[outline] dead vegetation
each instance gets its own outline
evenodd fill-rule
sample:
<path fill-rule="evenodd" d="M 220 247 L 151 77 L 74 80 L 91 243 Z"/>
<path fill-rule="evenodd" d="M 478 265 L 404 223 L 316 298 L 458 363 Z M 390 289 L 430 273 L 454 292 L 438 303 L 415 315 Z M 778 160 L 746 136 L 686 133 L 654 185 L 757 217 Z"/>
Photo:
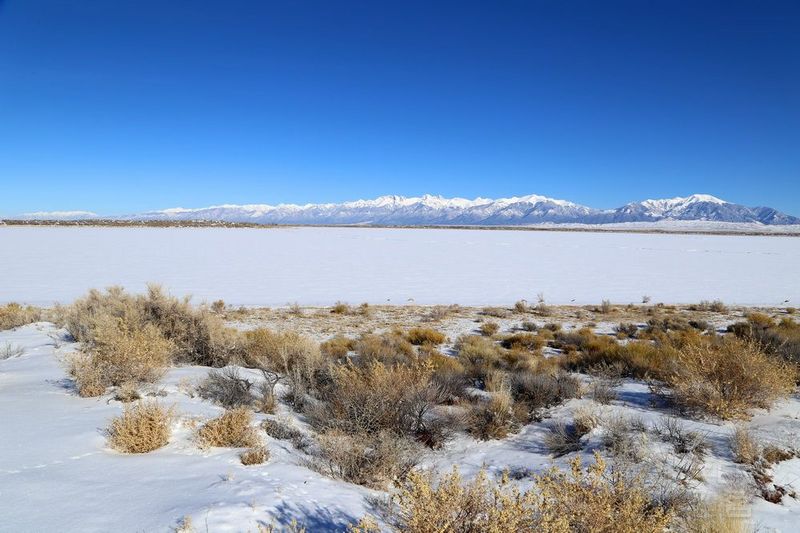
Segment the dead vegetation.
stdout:
<path fill-rule="evenodd" d="M 113 419 L 107 431 L 109 444 L 113 448 L 124 453 L 138 454 L 150 452 L 166 445 L 169 441 L 171 421 L 173 417 L 172 411 L 154 403 L 138 403 L 130 407 L 126 406 L 122 415 Z"/>
<path fill-rule="evenodd" d="M 248 408 L 239 407 L 225 412 L 220 416 L 205 423 L 197 432 L 198 440 L 202 446 L 211 447 L 218 447 L 247 448 L 259 446 L 257 434 L 252 426 L 252 413 Z"/>
<path fill-rule="evenodd" d="M 14 328 L 29 324 L 40 320 L 42 315 L 41 310 L 31 306 L 25 306 L 12 302 L 0 307 L 0 331 Z"/>

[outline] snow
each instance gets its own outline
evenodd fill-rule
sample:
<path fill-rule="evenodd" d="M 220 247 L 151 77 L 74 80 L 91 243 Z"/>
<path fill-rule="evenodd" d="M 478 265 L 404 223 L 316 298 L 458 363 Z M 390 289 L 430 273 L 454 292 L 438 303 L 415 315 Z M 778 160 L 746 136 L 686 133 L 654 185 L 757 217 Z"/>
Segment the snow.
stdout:
<path fill-rule="evenodd" d="M 200 381 L 209 368 L 189 366 L 174 368 L 151 390 L 162 405 L 174 406 L 176 414 L 171 441 L 166 447 L 145 455 L 124 455 L 107 448 L 104 432 L 111 418 L 122 412 L 122 405 L 109 394 L 99 398 L 78 398 L 64 370 L 64 362 L 79 346 L 64 340 L 65 332 L 46 322 L 0 332 L 0 344 L 24 347 L 24 354 L 0 361 L 0 408 L 4 432 L 0 444 L 0 513 L 3 530 L 19 532 L 48 531 L 78 532 L 123 531 L 171 532 L 182 518 L 189 515 L 197 531 L 254 531 L 259 524 L 287 525 L 294 519 L 312 531 L 342 531 L 347 524 L 370 512 L 383 493 L 327 478 L 305 467 L 305 456 L 289 444 L 261 434 L 272 455 L 267 464 L 245 467 L 238 462 L 238 449 L 201 449 L 193 439 L 194 425 L 219 414 L 221 409 L 188 393 L 186 383 Z M 494 476 L 505 470 L 528 473 L 519 482 L 523 489 L 531 485 L 530 474 L 542 472 L 553 464 L 564 467 L 573 455 L 553 459 L 543 444 L 547 426 L 555 420 L 570 420 L 575 410 L 593 402 L 584 398 L 571 400 L 549 411 L 550 419 L 528 425 L 518 433 L 500 441 L 479 442 L 461 434 L 442 451 L 428 452 L 420 467 L 446 472 L 456 465 L 467 479 L 484 467 Z M 736 479 L 748 480 L 744 466 L 733 464 L 728 441 L 735 424 L 683 419 L 686 428 L 701 433 L 711 446 L 699 481 L 690 484 L 700 495 L 714 495 Z M 616 389 L 619 397 L 608 405 L 593 405 L 605 419 L 638 417 L 650 428 L 673 413 L 657 405 L 647 384 L 625 379 Z M 758 411 L 747 425 L 761 444 L 771 442 L 781 447 L 796 445 L 800 431 L 800 398 L 795 396 L 767 411 Z M 754 497 L 745 510 L 760 530 L 782 532 L 795 531 L 800 502 L 787 495 L 779 505 Z M 660 441 L 651 428 L 645 441 L 649 463 L 670 472 L 670 447 Z M 790 490 L 800 490 L 800 458 L 779 463 L 773 471 L 775 481 Z M 581 454 L 587 463 L 593 450 L 601 448 L 602 427 L 584 436 Z M 295 417 L 281 404 L 279 417 Z"/>
<path fill-rule="evenodd" d="M 51 325 L 42 323 L 0 333 L 0 345 L 8 343 L 26 348 L 23 355 L 0 362 L 0 410 L 4 432 L 0 444 L 0 529 L 17 532 L 52 531 L 129 531 L 170 532 L 184 516 L 191 516 L 197 531 L 255 531 L 258 524 L 289 524 L 293 518 L 300 519 L 313 531 L 339 529 L 367 513 L 367 497 L 376 493 L 360 487 L 326 478 L 302 466 L 303 457 L 287 443 L 261 434 L 273 457 L 264 465 L 246 467 L 240 464 L 237 454 L 242 450 L 216 448 L 204 451 L 194 443 L 189 422 L 218 416 L 222 409 L 181 392 L 181 380 L 200 380 L 207 374 L 208 368 L 188 367 L 172 369 L 156 388 L 167 393 L 159 402 L 174 406 L 180 419 L 173 426 L 173 437 L 166 447 L 146 455 L 124 455 L 107 448 L 104 432 L 111 418 L 121 413 L 122 405 L 108 396 L 90 399 L 77 397 L 60 361 L 76 347 L 68 342 L 57 349 L 52 339 L 61 333 Z"/>
<path fill-rule="evenodd" d="M 232 305 L 282 305 L 295 301 L 305 305 L 329 305 L 336 301 L 402 304 L 412 300 L 419 304 L 507 305 L 523 297 L 531 301 L 541 292 L 550 304 L 596 304 L 605 298 L 615 303 L 639 302 L 647 294 L 653 302 L 686 303 L 719 299 L 731 304 L 774 305 L 800 303 L 797 273 L 800 269 L 800 241 L 791 237 L 412 229 L 355 228 L 283 228 L 259 229 L 186 228 L 29 227 L 0 226 L 0 302 L 17 301 L 40 305 L 71 302 L 91 288 L 121 285 L 132 291 L 142 291 L 148 282 L 160 283 L 176 295 L 193 295 L 195 302 L 221 298 Z"/>

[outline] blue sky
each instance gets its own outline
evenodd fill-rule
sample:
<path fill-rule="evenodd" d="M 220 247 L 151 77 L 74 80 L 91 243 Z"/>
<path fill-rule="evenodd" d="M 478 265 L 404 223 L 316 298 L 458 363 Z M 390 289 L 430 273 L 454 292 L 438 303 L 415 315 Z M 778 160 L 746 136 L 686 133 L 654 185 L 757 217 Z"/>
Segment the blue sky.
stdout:
<path fill-rule="evenodd" d="M 683 1 L 577 2 L 566 1 L 430 2 L 192 1 L 0 0 L 0 213 L 78 209 L 114 214 L 177 206 L 194 207 L 216 204 L 338 201 L 389 194 L 497 197 L 537 193 L 599 207 L 616 207 L 628 201 L 703 192 L 748 205 L 768 205 L 799 215 L 800 207 L 800 2 Z"/>

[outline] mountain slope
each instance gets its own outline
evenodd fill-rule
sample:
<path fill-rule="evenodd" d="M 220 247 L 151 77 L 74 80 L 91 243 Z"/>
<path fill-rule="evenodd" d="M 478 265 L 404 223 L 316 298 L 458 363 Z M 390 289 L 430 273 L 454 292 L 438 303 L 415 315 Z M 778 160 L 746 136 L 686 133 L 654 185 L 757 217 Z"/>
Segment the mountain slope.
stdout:
<path fill-rule="evenodd" d="M 472 200 L 428 195 L 419 197 L 385 196 L 370 200 L 320 204 L 277 204 L 223 205 L 194 209 L 176 208 L 118 217 L 124 220 L 195 220 L 256 223 L 265 224 L 352 224 L 375 225 L 525 225 L 547 223 L 603 224 L 626 222 L 653 222 L 666 220 L 727 222 L 778 225 L 800 224 L 800 218 L 788 215 L 768 207 L 751 208 L 725 201 L 710 195 L 697 194 L 689 196 L 667 199 L 647 200 L 627 204 L 617 209 L 601 210 L 563 200 L 536 195 L 497 199 L 477 198 Z"/>

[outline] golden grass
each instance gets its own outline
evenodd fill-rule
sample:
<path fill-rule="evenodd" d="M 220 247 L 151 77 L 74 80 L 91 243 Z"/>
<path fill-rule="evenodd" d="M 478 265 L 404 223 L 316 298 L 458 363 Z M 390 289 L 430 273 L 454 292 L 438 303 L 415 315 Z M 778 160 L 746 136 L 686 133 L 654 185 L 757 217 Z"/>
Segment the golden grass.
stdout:
<path fill-rule="evenodd" d="M 171 410 L 164 408 L 156 403 L 140 403 L 125 408 L 122 415 L 113 419 L 108 429 L 108 437 L 109 443 L 114 449 L 126 453 L 146 453 L 162 447 L 168 443 L 170 435 L 170 426 L 173 414 Z"/>
<path fill-rule="evenodd" d="M 429 328 L 417 327 L 409 330 L 406 334 L 407 339 L 411 344 L 418 345 L 439 345 L 445 342 L 447 338 L 444 334 L 436 330 Z"/>
<path fill-rule="evenodd" d="M 261 464 L 265 463 L 270 458 L 269 450 L 263 446 L 257 446 L 249 449 L 241 453 L 239 457 L 242 464 L 247 466 Z"/>

